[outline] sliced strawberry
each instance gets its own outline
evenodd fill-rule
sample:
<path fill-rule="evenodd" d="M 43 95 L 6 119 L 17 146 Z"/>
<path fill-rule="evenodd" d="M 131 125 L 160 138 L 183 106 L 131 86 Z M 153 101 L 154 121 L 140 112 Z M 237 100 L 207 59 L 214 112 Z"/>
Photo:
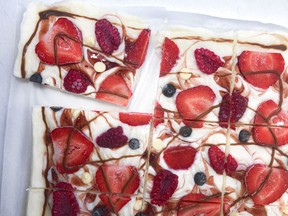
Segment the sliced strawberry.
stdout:
<path fill-rule="evenodd" d="M 162 58 L 160 68 L 160 76 L 163 76 L 170 72 L 176 63 L 176 62 L 179 57 L 179 49 L 177 45 L 170 39 L 166 37 L 163 44 L 162 49 Z"/>
<path fill-rule="evenodd" d="M 77 216 L 80 212 L 79 206 L 77 201 L 73 192 L 73 188 L 71 184 L 64 182 L 60 182 L 56 184 L 56 186 L 57 190 L 53 191 L 53 199 L 52 216 Z"/>
<path fill-rule="evenodd" d="M 187 169 L 194 163 L 195 155 L 196 157 L 197 150 L 192 147 L 188 146 L 180 146 L 176 147 L 173 147 L 169 148 L 164 151 L 164 155 L 163 157 L 165 161 L 169 167 L 176 170 Z"/>
<path fill-rule="evenodd" d="M 150 34 L 151 33 L 149 29 L 146 29 L 142 30 L 138 37 L 135 41 L 132 41 L 128 39 L 126 39 L 126 43 L 125 52 L 126 53 L 124 61 L 125 62 L 132 65 L 132 66 L 136 68 L 140 68 L 144 61 L 146 55 L 149 42 Z"/>
<path fill-rule="evenodd" d="M 149 124 L 152 118 L 152 114 L 144 113 L 121 113 L 123 112 L 119 113 L 119 120 L 123 123 L 127 124 L 131 126 L 136 126 Z"/>
<path fill-rule="evenodd" d="M 128 197 L 123 195 L 115 195 L 118 194 L 132 195 L 137 190 L 140 184 L 140 180 L 138 172 L 136 168 L 132 166 L 108 165 L 103 165 L 98 168 L 96 175 L 96 182 L 100 192 L 108 192 L 114 194 L 100 195 L 100 198 L 106 206 L 110 208 L 115 214 L 125 205 L 132 199 Z"/>
<path fill-rule="evenodd" d="M 76 171 L 85 164 L 91 153 L 93 149 L 94 145 L 86 136 L 77 129 L 72 127 L 60 127 L 51 131 L 51 137 L 53 145 L 54 151 L 54 157 L 56 164 L 57 170 L 61 173 L 72 173 Z"/>
<path fill-rule="evenodd" d="M 251 84 L 257 87 L 265 89 L 269 88 L 272 85 L 276 83 L 284 69 L 285 61 L 280 53 L 269 53 L 261 52 L 247 51 L 243 51 L 238 58 L 238 66 L 240 71 L 247 81 Z"/>
<path fill-rule="evenodd" d="M 249 167 L 246 172 L 245 178 L 245 182 L 247 190 L 249 195 L 252 199 L 255 204 L 267 205 L 278 200 L 287 189 L 288 187 L 288 171 L 284 169 L 280 168 L 273 167 L 271 168 L 265 165 L 256 164 Z"/>
<path fill-rule="evenodd" d="M 183 197 L 181 200 L 177 214 L 177 216 L 200 216 L 198 215 L 213 216 L 220 215 L 221 207 L 221 198 L 214 198 L 206 197 L 205 195 L 201 194 L 196 194 L 192 193 Z"/>
<path fill-rule="evenodd" d="M 82 34 L 78 27 L 69 20 L 65 18 L 59 18 L 44 36 L 40 40 L 36 46 L 35 51 L 41 61 L 47 64 L 56 65 L 61 65 L 73 63 L 77 63 L 81 61 L 83 57 L 82 44 Z"/>
<path fill-rule="evenodd" d="M 129 102 L 130 97 L 132 96 L 132 92 L 131 91 L 122 77 L 118 75 L 111 75 L 105 79 L 102 83 L 96 96 L 96 98 L 102 100 L 123 106 L 127 106 Z"/>
<path fill-rule="evenodd" d="M 210 87 L 201 85 L 199 86 L 190 88 L 183 91 L 178 94 L 176 98 L 176 106 L 178 111 L 180 115 L 183 119 L 183 123 L 188 126 L 192 126 L 196 128 L 199 128 L 203 126 L 203 122 L 198 122 L 188 121 L 191 120 L 200 120 L 206 115 L 204 113 L 208 111 L 211 106 L 212 106 L 216 96 Z M 199 117 L 200 115 L 204 115 L 204 116 L 203 116 Z"/>
<path fill-rule="evenodd" d="M 160 104 L 157 101 L 154 111 L 154 127 L 157 127 L 158 124 L 164 123 L 164 111 Z"/>
<path fill-rule="evenodd" d="M 280 126 L 288 126 L 288 114 L 282 110 L 275 115 L 273 115 L 279 108 L 277 104 L 273 101 L 269 100 L 264 102 L 257 108 L 256 114 L 254 118 L 254 123 L 255 125 L 252 129 L 252 133 L 254 141 L 258 144 L 273 145 L 275 144 L 279 146 L 283 145 L 288 143 L 288 128 L 286 127 L 277 127 L 277 125 Z M 255 126 L 257 125 L 262 125 L 260 124 L 266 125 L 264 126 Z M 270 127 L 269 127 L 265 126 L 267 125 L 274 125 Z M 272 116 L 268 122 L 267 119 L 271 116 Z"/>

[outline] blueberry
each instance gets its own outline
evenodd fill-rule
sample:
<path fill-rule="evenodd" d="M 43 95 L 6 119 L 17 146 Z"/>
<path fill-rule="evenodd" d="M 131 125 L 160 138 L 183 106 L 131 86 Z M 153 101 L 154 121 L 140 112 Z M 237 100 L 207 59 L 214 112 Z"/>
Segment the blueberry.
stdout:
<path fill-rule="evenodd" d="M 129 140 L 129 147 L 134 150 L 139 148 L 140 144 L 139 140 L 135 138 L 133 138 Z"/>
<path fill-rule="evenodd" d="M 42 82 L 42 77 L 40 73 L 34 73 L 32 76 L 31 75 L 29 80 L 33 82 L 41 84 Z"/>
<path fill-rule="evenodd" d="M 166 97 L 171 97 L 175 94 L 176 90 L 175 86 L 173 84 L 169 83 L 170 84 L 167 84 L 163 87 L 162 92 Z"/>
<path fill-rule="evenodd" d="M 59 111 L 63 108 L 62 107 L 52 106 L 53 107 L 49 107 L 55 112 Z"/>
<path fill-rule="evenodd" d="M 197 185 L 201 186 L 205 184 L 206 182 L 206 177 L 205 173 L 201 172 L 197 172 L 194 176 L 194 180 Z"/>
<path fill-rule="evenodd" d="M 141 212 L 140 212 L 135 215 L 136 216 L 147 216 L 145 213 Z"/>
<path fill-rule="evenodd" d="M 244 129 L 240 131 L 238 139 L 239 139 L 239 141 L 243 143 L 243 142 L 247 142 L 249 140 L 250 136 L 250 132 L 246 130 L 244 130 Z"/>
<path fill-rule="evenodd" d="M 92 214 L 92 216 L 108 216 L 110 212 L 108 208 L 104 205 L 100 205 L 98 206 L 97 206 L 93 209 Z"/>
<path fill-rule="evenodd" d="M 181 136 L 185 137 L 189 137 L 190 136 L 192 132 L 192 128 L 191 128 L 187 126 L 182 126 L 184 127 L 181 127 L 179 132 Z"/>

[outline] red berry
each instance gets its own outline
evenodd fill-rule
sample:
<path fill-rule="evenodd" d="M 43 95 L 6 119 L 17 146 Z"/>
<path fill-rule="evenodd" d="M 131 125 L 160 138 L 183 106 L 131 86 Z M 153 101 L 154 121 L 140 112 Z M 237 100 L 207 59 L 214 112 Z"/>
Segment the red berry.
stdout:
<path fill-rule="evenodd" d="M 226 171 L 228 175 L 232 175 L 230 174 L 235 171 L 237 169 L 238 165 L 237 161 L 229 154 L 227 157 L 226 162 Z"/>
<path fill-rule="evenodd" d="M 96 142 L 100 147 L 107 148 L 117 148 L 121 147 L 127 143 L 128 139 L 123 133 L 123 130 L 121 126 L 116 127 L 118 128 L 111 128 L 109 129 L 105 132 L 100 135 L 96 138 Z"/>
<path fill-rule="evenodd" d="M 120 112 L 119 115 L 119 120 L 123 123 L 127 124 L 131 126 L 136 126 L 145 125 L 149 124 L 152 118 L 152 115 L 147 113 L 140 113 L 132 112 L 128 113 Z"/>
<path fill-rule="evenodd" d="M 223 97 L 220 108 L 219 115 L 219 126 L 227 128 L 228 126 L 228 122 L 230 122 L 231 123 L 230 128 L 235 129 L 235 123 L 242 117 L 246 110 L 248 102 L 248 98 L 243 97 L 240 93 L 232 93 L 231 97 L 229 93 L 226 93 Z"/>
<path fill-rule="evenodd" d="M 167 170 L 160 170 L 154 178 L 154 180 L 152 190 L 150 196 L 152 200 L 151 203 L 160 206 L 165 205 L 175 191 L 178 185 L 178 176 Z"/>
<path fill-rule="evenodd" d="M 121 42 L 120 35 L 117 28 L 110 23 L 107 19 L 102 19 L 98 21 L 97 21 L 95 25 L 95 32 L 97 41 L 102 51 L 107 54 L 111 54 L 114 50 L 117 50 Z"/>
<path fill-rule="evenodd" d="M 207 49 L 203 48 L 199 48 L 194 51 L 194 53 L 197 65 L 201 72 L 202 71 L 203 73 L 210 74 L 215 73 L 218 69 L 220 67 L 224 65 L 224 63 L 220 58 L 220 57 L 213 52 Z"/>
<path fill-rule="evenodd" d="M 225 170 L 225 154 L 221 149 L 216 146 L 213 146 L 209 148 L 208 152 L 210 163 L 213 169 L 219 174 L 223 174 L 224 168 Z"/>
<path fill-rule="evenodd" d="M 60 182 L 56 184 L 56 186 L 57 190 L 53 191 L 53 199 L 52 216 L 77 216 L 80 212 L 79 206 L 73 192 L 73 188 L 70 183 Z"/>
<path fill-rule="evenodd" d="M 85 92 L 89 84 L 89 81 L 85 74 L 81 71 L 79 70 L 71 69 L 64 78 L 64 87 L 67 91 L 79 94 Z"/>

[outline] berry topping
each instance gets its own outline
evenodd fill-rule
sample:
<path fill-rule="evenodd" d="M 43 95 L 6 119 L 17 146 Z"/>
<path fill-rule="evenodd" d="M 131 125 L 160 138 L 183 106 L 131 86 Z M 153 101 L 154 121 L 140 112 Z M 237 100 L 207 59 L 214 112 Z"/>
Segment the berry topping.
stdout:
<path fill-rule="evenodd" d="M 254 140 L 256 144 L 267 145 L 276 145 L 280 146 L 288 143 L 288 113 L 280 109 L 278 105 L 272 100 L 269 100 L 262 103 L 257 109 L 256 114 L 254 118 L 254 122 L 255 126 L 253 126 L 252 131 L 252 135 Z M 271 125 L 271 127 L 266 127 L 267 124 Z M 264 126 L 257 126 L 259 125 L 266 125 Z M 268 118 L 270 118 L 269 120 L 268 122 Z M 283 127 L 276 127 L 281 126 Z"/>
<path fill-rule="evenodd" d="M 113 51 L 117 50 L 121 42 L 120 33 L 119 35 L 118 29 L 114 26 L 106 19 L 100 19 L 102 20 L 98 20 L 95 25 L 95 29 L 96 39 L 102 51 L 106 54 L 112 54 Z"/>
<path fill-rule="evenodd" d="M 207 113 L 213 104 L 216 96 L 210 87 L 201 85 L 199 86 L 190 88 L 183 91 L 178 94 L 176 98 L 176 106 L 178 111 L 180 115 L 183 119 L 183 123 L 188 126 L 192 126 L 196 128 L 199 128 L 203 126 L 203 122 L 193 122 L 193 120 L 201 120 Z"/>
<path fill-rule="evenodd" d="M 130 97 L 132 96 L 132 92 L 131 91 L 122 77 L 118 75 L 111 75 L 105 79 L 102 83 L 96 95 L 96 98 L 102 100 L 116 104 L 123 106 L 127 106 L 129 102 Z"/>
<path fill-rule="evenodd" d="M 127 203 L 131 200 L 129 197 L 117 195 L 115 194 L 123 194 L 132 195 L 138 188 L 140 184 L 140 180 L 139 175 L 136 168 L 132 166 L 108 165 L 103 165 L 98 168 L 96 175 L 96 181 L 98 188 L 101 192 L 105 193 L 109 192 L 111 194 L 104 194 L 99 196 L 103 203 L 112 211 L 116 213 Z"/>
<path fill-rule="evenodd" d="M 61 110 L 62 108 L 63 110 L 63 107 L 53 106 L 52 106 L 49 108 L 55 112 L 57 112 Z"/>
<path fill-rule="evenodd" d="M 244 129 L 240 131 L 239 136 L 238 138 L 240 142 L 244 143 L 248 141 L 250 137 L 250 132 L 246 130 L 244 130 Z"/>
<path fill-rule="evenodd" d="M 195 156 L 197 152 L 197 150 L 192 147 L 188 146 L 176 146 L 178 147 L 173 147 L 169 148 L 164 151 L 164 155 L 163 157 L 168 166 L 173 169 L 177 170 L 184 169 L 188 169 L 194 162 Z"/>
<path fill-rule="evenodd" d="M 192 128 L 187 126 L 182 126 L 179 131 L 179 134 L 184 137 L 189 137 L 192 133 Z"/>
<path fill-rule="evenodd" d="M 179 49 L 178 47 L 173 41 L 166 37 L 163 44 L 162 49 L 162 58 L 160 68 L 160 76 L 162 76 L 168 73 L 169 73 L 176 63 L 176 62 L 179 57 Z"/>
<path fill-rule="evenodd" d="M 163 123 L 164 123 L 164 111 L 160 104 L 157 102 L 155 106 L 154 113 L 154 127 L 155 127 L 160 124 Z"/>
<path fill-rule="evenodd" d="M 230 94 L 226 93 L 223 97 L 222 101 L 220 105 L 219 118 L 219 126 L 227 128 L 228 126 L 227 122 L 230 122 L 230 127 L 231 129 L 235 129 L 235 124 L 243 115 L 246 110 L 248 102 L 248 98 L 243 97 L 243 96 L 238 93 L 232 93 L 231 97 Z"/>
<path fill-rule="evenodd" d="M 194 176 L 194 180 L 195 184 L 199 185 L 200 186 L 204 185 L 206 182 L 206 177 L 205 173 L 201 172 L 197 172 Z"/>
<path fill-rule="evenodd" d="M 228 175 L 229 175 L 237 169 L 238 165 L 236 161 L 230 154 L 227 156 L 227 160 L 225 164 L 225 154 L 220 148 L 216 146 L 213 146 L 209 148 L 208 153 L 211 167 L 215 170 L 215 172 L 219 174 L 223 174 L 224 170 L 225 169 Z"/>
<path fill-rule="evenodd" d="M 82 44 L 82 34 L 80 30 L 69 20 L 65 18 L 59 18 L 43 37 L 42 37 L 36 46 L 35 51 L 41 61 L 48 64 L 55 65 L 62 65 L 66 64 L 77 63 L 81 61 L 83 57 Z"/>
<path fill-rule="evenodd" d="M 244 77 L 248 82 L 254 86 L 259 88 L 266 89 L 272 85 L 276 83 L 284 69 L 285 61 L 280 53 L 269 53 L 261 52 L 247 51 L 243 51 L 238 58 L 238 66 L 240 71 Z"/>
<path fill-rule="evenodd" d="M 152 190 L 150 196 L 152 200 L 151 203 L 160 206 L 165 205 L 175 191 L 178 185 L 178 176 L 167 170 L 160 170 L 154 178 Z"/>
<path fill-rule="evenodd" d="M 124 62 L 126 62 L 131 65 L 135 68 L 140 68 L 144 61 L 146 55 L 149 42 L 150 35 L 150 31 L 149 29 L 145 29 L 141 31 L 141 32 L 135 42 L 128 39 L 125 40 L 126 46 L 125 45 L 125 50 L 126 56 L 125 54 Z"/>
<path fill-rule="evenodd" d="M 64 78 L 64 87 L 67 91 L 72 92 L 77 94 L 84 93 L 86 90 L 89 84 L 89 81 L 85 74 L 82 71 L 78 70 L 70 69 L 67 74 Z"/>
<path fill-rule="evenodd" d="M 143 113 L 136 113 L 130 112 L 132 113 L 119 113 L 119 120 L 123 123 L 127 124 L 131 126 L 137 126 L 149 124 L 152 118 L 152 116 L 151 114 Z"/>
<path fill-rule="evenodd" d="M 221 207 L 221 198 L 216 197 L 210 198 L 212 197 L 206 197 L 205 195 L 201 194 L 196 194 L 192 193 L 183 197 L 181 200 L 178 211 L 177 216 L 201 216 L 199 215 L 208 216 L 213 216 L 220 215 Z"/>
<path fill-rule="evenodd" d="M 92 212 L 92 216 L 109 216 L 110 214 L 110 210 L 104 205 L 99 205 L 95 207 Z"/>
<path fill-rule="evenodd" d="M 224 65 L 224 63 L 220 58 L 220 57 L 213 52 L 207 49 L 203 48 L 199 48 L 194 51 L 195 59 L 199 70 L 206 74 L 210 74 L 215 73 L 218 69 L 220 67 Z"/>
<path fill-rule="evenodd" d="M 121 126 L 117 126 L 119 127 L 109 129 L 105 132 L 100 135 L 96 138 L 96 142 L 99 146 L 104 148 L 108 148 L 112 149 L 113 148 L 117 148 L 121 147 L 127 143 L 128 139 L 123 133 L 123 130 Z"/>
<path fill-rule="evenodd" d="M 165 85 L 162 90 L 163 95 L 167 97 L 171 97 L 175 94 L 176 90 L 176 88 L 173 84 L 169 83 Z"/>
<path fill-rule="evenodd" d="M 34 73 L 34 74 L 30 76 L 29 80 L 32 82 L 38 83 L 41 84 L 43 79 L 42 78 L 41 74 L 39 73 Z"/>
<path fill-rule="evenodd" d="M 56 184 L 56 187 L 58 189 L 53 191 L 53 200 L 52 215 L 55 216 L 77 216 L 80 212 L 79 206 L 77 201 L 73 192 L 73 188 L 70 183 L 60 182 Z"/>
<path fill-rule="evenodd" d="M 140 147 L 140 143 L 138 139 L 134 138 L 133 138 L 129 140 L 129 147 L 134 150 L 139 148 Z"/>
<path fill-rule="evenodd" d="M 71 173 L 77 171 L 80 167 L 84 165 L 89 157 L 95 145 L 82 133 L 79 130 L 72 127 L 60 127 L 51 131 L 51 137 L 53 145 L 54 153 L 54 157 L 56 161 L 56 167 L 60 173 Z"/>
<path fill-rule="evenodd" d="M 249 167 L 246 172 L 245 179 L 245 183 L 248 193 L 251 197 L 254 203 L 254 204 L 267 205 L 274 202 L 279 199 L 282 195 L 288 188 L 288 171 L 284 169 L 280 168 L 270 167 L 260 164 L 256 164 Z"/>

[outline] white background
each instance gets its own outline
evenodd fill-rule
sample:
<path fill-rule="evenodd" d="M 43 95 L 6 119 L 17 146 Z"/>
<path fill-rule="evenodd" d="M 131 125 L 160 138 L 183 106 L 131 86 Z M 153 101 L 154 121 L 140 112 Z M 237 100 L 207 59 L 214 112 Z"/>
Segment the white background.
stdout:
<path fill-rule="evenodd" d="M 29 96 L 26 97 L 25 92 L 30 93 L 34 90 L 35 86 L 31 84 L 25 83 L 17 80 L 12 76 L 14 63 L 17 51 L 17 42 L 19 39 L 19 28 L 23 13 L 27 4 L 32 1 L 26 0 L 0 0 L 0 97 L 0 192 L 0 215 L 6 216 L 15 215 L 23 215 L 23 209 L 25 205 L 25 184 L 21 185 L 22 177 L 28 164 L 21 165 L 17 159 L 13 157 L 13 151 L 18 154 L 26 153 L 24 145 L 19 149 L 19 144 L 13 143 L 19 141 L 25 134 L 27 132 L 26 136 L 31 137 L 31 129 L 25 127 L 31 126 L 31 122 L 24 124 L 30 117 L 31 107 L 27 107 L 27 100 L 33 100 L 36 98 Z M 265 23 L 271 23 L 284 26 L 288 28 L 288 0 L 194 0 L 161 0 L 145 0 L 140 1 L 124 0 L 94 0 L 93 2 L 100 6 L 150 6 L 161 7 L 168 10 L 203 14 L 225 18 L 258 21 Z M 6 187 L 8 180 L 10 166 L 16 166 L 22 174 L 17 179 L 17 173 L 12 174 L 8 190 Z M 24 191 L 19 191 L 19 198 L 15 193 L 15 188 L 24 188 Z M 18 84 L 21 89 L 22 95 L 17 92 Z M 23 136 L 23 131 L 19 131 L 19 127 L 26 131 Z M 18 205 L 6 205 L 13 202 Z M 17 187 L 11 187 L 14 183 Z M 23 113 L 28 115 L 24 118 Z M 29 170 L 27 170 L 27 177 L 29 174 Z M 12 195 L 8 195 L 10 190 Z M 45 1 L 48 2 L 56 2 L 54 1 Z M 24 182 L 28 181 L 25 178 Z M 11 138 L 10 136 L 16 136 Z"/>

